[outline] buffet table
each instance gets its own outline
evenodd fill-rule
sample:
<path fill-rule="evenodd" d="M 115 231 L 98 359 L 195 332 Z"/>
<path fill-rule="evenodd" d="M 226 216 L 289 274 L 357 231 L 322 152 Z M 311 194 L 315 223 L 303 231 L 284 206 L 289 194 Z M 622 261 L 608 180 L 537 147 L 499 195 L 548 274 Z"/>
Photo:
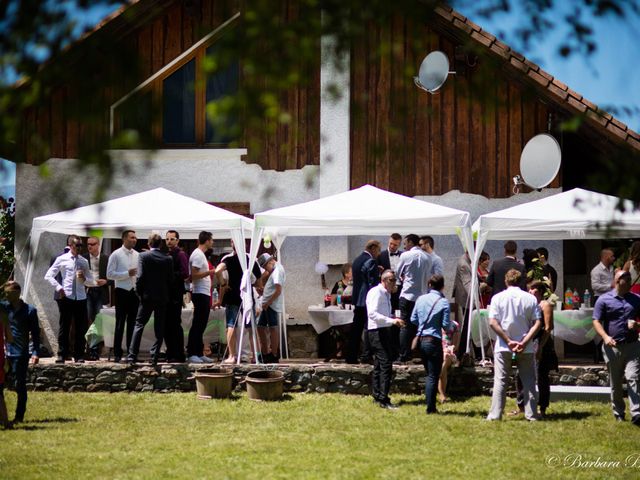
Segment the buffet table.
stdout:
<path fill-rule="evenodd" d="M 226 332 L 225 309 L 221 308 L 222 309 L 210 310 L 208 323 L 204 335 L 204 344 L 219 342 L 226 343 Z M 97 317 L 95 322 L 96 328 L 97 341 L 103 340 L 106 348 L 113 348 L 113 344 L 115 328 L 115 308 L 103 308 Z M 154 319 L 152 315 L 144 330 L 140 349 L 147 352 L 155 341 L 154 329 L 153 326 Z M 184 333 L 184 341 L 186 346 L 189 330 L 192 324 L 193 312 L 193 308 L 186 308 L 182 310 L 182 326 Z"/>
<path fill-rule="evenodd" d="M 558 339 L 564 340 L 577 345 L 584 345 L 592 341 L 597 344 L 601 342 L 601 338 L 595 331 L 592 322 L 593 308 L 582 308 L 578 310 L 554 310 L 554 327 L 553 336 Z M 472 340 L 475 345 L 480 346 L 481 342 L 481 334 L 486 346 L 490 338 L 494 343 L 497 335 L 489 325 L 488 309 L 481 309 L 473 312 L 472 319 L 471 332 Z"/>
<path fill-rule="evenodd" d="M 308 311 L 311 323 L 317 333 L 320 334 L 328 330 L 333 326 L 337 326 L 351 324 L 353 321 L 353 310 L 346 309 L 342 309 L 337 306 L 333 306 L 325 307 L 321 305 L 313 305 L 308 307 Z"/>

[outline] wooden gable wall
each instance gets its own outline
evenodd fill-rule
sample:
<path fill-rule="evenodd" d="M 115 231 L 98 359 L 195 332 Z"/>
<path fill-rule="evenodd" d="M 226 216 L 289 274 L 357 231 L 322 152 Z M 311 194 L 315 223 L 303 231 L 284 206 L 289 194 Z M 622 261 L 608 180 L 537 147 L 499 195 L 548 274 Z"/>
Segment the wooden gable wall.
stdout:
<path fill-rule="evenodd" d="M 473 70 L 464 75 L 451 75 L 441 90 L 433 95 L 416 88 L 412 78 L 426 53 L 439 49 L 454 59 L 456 42 L 424 25 L 402 18 L 395 18 L 389 27 L 369 26 L 366 39 L 353 47 L 351 58 L 352 111 L 351 132 L 351 187 L 355 188 L 367 183 L 405 195 L 440 195 L 454 189 L 490 197 L 509 197 L 512 193 L 512 177 L 520 173 L 519 163 L 521 151 L 528 140 L 536 134 L 546 132 L 549 107 L 538 98 L 527 95 L 526 88 L 497 70 L 492 82 L 484 82 L 482 88 L 494 89 L 493 100 L 487 101 L 471 78 Z M 419 52 L 413 51 L 413 42 L 407 41 L 418 36 L 425 41 Z M 380 44 L 389 45 L 388 53 L 379 56 L 372 54 Z M 562 181 L 558 176 L 550 186 L 559 187 Z"/>
<path fill-rule="evenodd" d="M 24 121 L 42 137 L 49 140 L 51 147 L 48 158 L 74 158 L 78 156 L 83 144 L 91 144 L 92 140 L 108 134 L 109 124 L 109 106 L 193 45 L 207 34 L 222 24 L 242 8 L 242 0 L 203 0 L 199 2 L 190 2 L 163 0 L 155 2 L 143 1 L 129 8 L 141 8 L 147 4 L 146 16 L 131 24 L 119 25 L 119 48 L 136 52 L 139 64 L 138 72 L 133 71 L 123 76 L 118 84 L 104 91 L 96 91 L 82 99 L 78 98 L 77 87 L 72 79 L 52 88 L 52 92 L 41 107 L 30 112 Z M 301 168 L 306 165 L 319 164 L 320 67 L 318 54 L 318 69 L 313 74 L 314 81 L 308 86 L 293 89 L 284 95 L 283 103 L 292 115 L 290 125 L 276 125 L 274 133 L 258 132 L 245 132 L 241 147 L 251 145 L 246 161 L 259 164 L 262 168 L 279 170 Z M 78 120 L 69 112 L 86 108 L 103 113 L 101 124 L 95 125 Z M 296 0 L 279 1 L 279 13 L 285 19 L 297 15 Z M 29 155 L 32 140 L 27 134 L 23 140 L 28 162 L 36 160 Z M 92 75 L 83 74 L 82 82 L 90 82 Z M 75 49 L 82 52 L 82 42 Z M 102 72 L 91 72 L 98 77 Z M 90 56 L 96 52 L 84 52 Z M 76 56 L 82 61 L 82 53 Z"/>

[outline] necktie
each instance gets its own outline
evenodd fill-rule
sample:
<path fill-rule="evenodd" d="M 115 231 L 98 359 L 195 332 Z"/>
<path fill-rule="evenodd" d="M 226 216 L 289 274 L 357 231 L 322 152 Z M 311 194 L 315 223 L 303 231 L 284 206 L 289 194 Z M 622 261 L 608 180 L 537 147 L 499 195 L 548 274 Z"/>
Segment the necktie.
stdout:
<path fill-rule="evenodd" d="M 392 256 L 400 256 L 400 252 L 399 251 L 394 253 L 389 252 L 389 255 Z"/>

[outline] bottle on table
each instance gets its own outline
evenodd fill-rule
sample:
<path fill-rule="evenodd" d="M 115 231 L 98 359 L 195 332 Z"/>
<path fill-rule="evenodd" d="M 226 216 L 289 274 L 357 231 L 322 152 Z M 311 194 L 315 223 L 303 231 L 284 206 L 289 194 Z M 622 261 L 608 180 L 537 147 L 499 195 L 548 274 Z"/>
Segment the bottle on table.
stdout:
<path fill-rule="evenodd" d="M 564 308 L 568 310 L 573 309 L 573 293 L 571 289 L 567 288 L 564 295 Z"/>
<path fill-rule="evenodd" d="M 580 307 L 580 297 L 576 288 L 576 290 L 573 291 L 573 296 L 572 303 L 573 309 L 579 309 Z"/>
<path fill-rule="evenodd" d="M 583 297 L 583 304 L 584 308 L 591 308 L 591 295 L 588 289 L 585 289 L 585 291 Z"/>
<path fill-rule="evenodd" d="M 324 304 L 325 308 L 330 306 L 331 304 L 331 296 L 328 288 L 325 290 L 324 299 Z"/>
<path fill-rule="evenodd" d="M 341 309 L 345 309 L 342 299 L 344 291 L 342 287 L 343 286 L 340 286 L 337 291 L 337 304 Z"/>

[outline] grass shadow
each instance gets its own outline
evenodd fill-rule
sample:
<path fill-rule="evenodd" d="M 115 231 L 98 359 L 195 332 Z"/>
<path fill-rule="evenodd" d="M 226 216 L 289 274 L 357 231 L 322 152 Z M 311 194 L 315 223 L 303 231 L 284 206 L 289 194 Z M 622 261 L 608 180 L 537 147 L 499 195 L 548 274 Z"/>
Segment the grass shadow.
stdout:
<path fill-rule="evenodd" d="M 31 425 L 23 423 L 18 423 L 20 424 L 15 424 L 11 429 L 7 429 L 10 431 L 13 430 L 34 431 L 41 430 L 45 430 L 46 428 L 45 426 L 33 425 Z"/>
<path fill-rule="evenodd" d="M 566 412 L 548 413 L 544 418 L 545 422 L 549 421 L 572 420 L 579 420 L 587 418 L 593 416 L 593 414 L 589 412 L 583 411 L 574 411 L 572 412 Z"/>
<path fill-rule="evenodd" d="M 52 417 L 54 418 L 49 418 L 34 420 L 30 420 L 29 423 L 36 424 L 59 423 L 75 423 L 79 422 L 79 419 L 75 418 L 63 417 Z"/>
<path fill-rule="evenodd" d="M 488 409 L 478 410 L 458 411 L 454 411 L 442 410 L 442 408 L 438 408 L 438 415 L 447 416 L 470 417 L 486 417 L 488 413 Z"/>

